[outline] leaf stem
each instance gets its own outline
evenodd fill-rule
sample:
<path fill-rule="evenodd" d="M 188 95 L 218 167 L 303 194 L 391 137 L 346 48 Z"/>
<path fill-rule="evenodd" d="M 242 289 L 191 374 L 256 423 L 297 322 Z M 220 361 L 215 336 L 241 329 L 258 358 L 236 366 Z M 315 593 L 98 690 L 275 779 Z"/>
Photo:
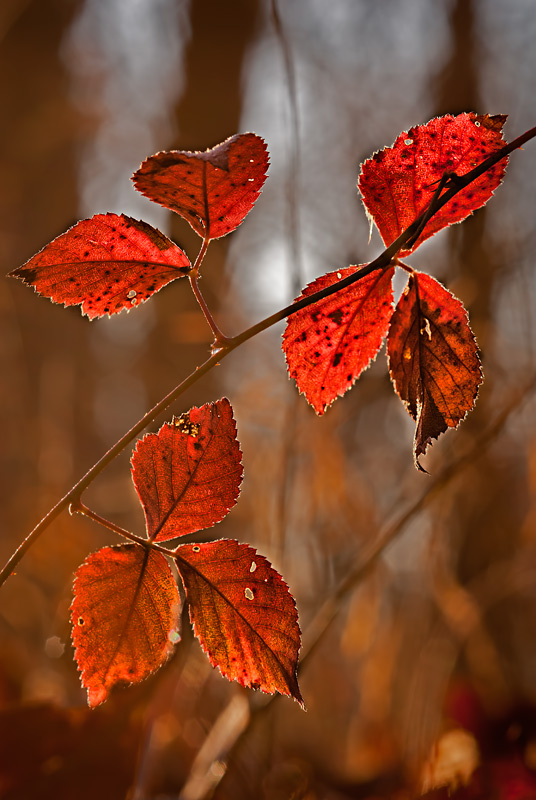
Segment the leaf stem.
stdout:
<path fill-rule="evenodd" d="M 428 222 L 435 212 L 435 206 L 445 187 L 452 177 L 454 173 L 450 171 L 445 171 L 438 182 L 437 188 L 431 200 L 427 210 L 421 215 L 422 219 L 417 229 L 410 239 L 406 243 L 406 248 L 409 248 L 413 246 L 417 240 Z"/>
<path fill-rule="evenodd" d="M 202 245 L 195 262 L 188 275 L 192 291 L 197 301 L 214 336 L 214 341 L 212 347 L 212 352 L 214 352 L 230 340 L 222 333 L 214 319 L 212 314 L 204 298 L 198 283 L 199 275 L 199 269 L 204 258 L 211 240 L 206 236 L 203 241 Z"/>
<path fill-rule="evenodd" d="M 45 516 L 28 535 L 9 559 L 0 573 L 0 587 L 2 586 L 31 545 L 69 505 L 78 502 L 82 493 L 114 458 L 126 448 L 144 428 L 151 424 L 158 415 L 238 346 L 291 315 L 347 287 L 376 270 L 389 267 L 399 251 L 417 233 L 424 217 L 428 220 L 460 191 L 483 174 L 493 165 L 536 136 L 535 126 L 493 154 L 471 171 L 451 182 L 452 186 L 439 197 L 434 197 L 426 210 L 388 247 L 375 259 L 357 272 L 319 291 L 298 300 L 264 319 L 232 338 L 216 338 L 221 347 L 216 352 L 169 393 L 150 410 L 110 448 Z M 210 240 L 206 236 L 191 272 L 197 271 L 204 257 Z"/>
<path fill-rule="evenodd" d="M 209 325 L 214 336 L 214 341 L 212 347 L 214 353 L 216 349 L 226 345 L 224 344 L 230 340 L 220 330 L 211 313 L 202 294 L 198 284 L 198 278 L 194 273 L 190 273 L 189 276 L 190 285 L 198 303 L 204 315 L 206 320 Z"/>
<path fill-rule="evenodd" d="M 121 527 L 115 524 L 93 511 L 78 499 L 69 505 L 69 510 L 70 514 L 79 513 L 89 518 L 95 522 L 117 534 L 147 549 L 154 549 L 167 556 L 175 559 L 175 553 L 145 538 L 140 537 Z"/>

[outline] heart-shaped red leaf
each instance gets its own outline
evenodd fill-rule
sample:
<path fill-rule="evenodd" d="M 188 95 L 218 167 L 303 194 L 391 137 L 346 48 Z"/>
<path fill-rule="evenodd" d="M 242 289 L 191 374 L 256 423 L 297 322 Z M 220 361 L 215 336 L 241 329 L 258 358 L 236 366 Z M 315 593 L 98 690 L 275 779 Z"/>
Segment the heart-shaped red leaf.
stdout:
<path fill-rule="evenodd" d="M 319 415 L 339 396 L 343 395 L 375 357 L 387 332 L 392 311 L 393 297 L 391 283 L 395 268 L 390 268 L 382 272 L 377 270 L 348 287 L 295 313 L 289 318 L 283 338 L 283 349 L 285 353 L 290 377 L 295 379 L 298 388 Z M 360 266 L 353 266 L 342 270 L 324 275 L 307 286 L 298 299 L 312 294 L 359 270 Z"/>
<path fill-rule="evenodd" d="M 416 424 L 414 452 L 416 466 L 422 470 L 417 458 L 425 453 L 428 445 L 449 427 L 456 427 L 474 405 L 482 375 L 475 339 L 468 322 L 467 313 L 462 303 L 432 277 L 419 272 L 413 272 L 392 317 L 388 338 L 388 354 L 390 374 L 396 390 Z"/>
<path fill-rule="evenodd" d="M 214 666 L 218 667 L 224 676 L 245 686 L 271 693 L 277 692 L 291 696 L 303 705 L 296 674 L 298 653 L 300 646 L 300 632 L 295 604 L 286 584 L 266 559 L 249 546 L 232 540 L 222 540 L 203 544 L 183 545 L 176 549 L 177 566 L 185 586 L 191 620 L 196 634 Z"/>
<path fill-rule="evenodd" d="M 114 547 L 106 547 L 89 556 L 76 572 L 74 587 L 74 599 L 71 607 L 72 635 L 77 663 L 82 675 L 82 685 L 88 689 L 88 703 L 92 708 L 105 701 L 114 685 L 139 682 L 157 669 L 166 661 L 179 637 L 177 630 L 180 616 L 180 600 L 177 586 L 164 556 L 157 552 L 131 544 Z"/>
<path fill-rule="evenodd" d="M 455 117 L 448 115 L 434 119 L 424 125 L 415 127 L 400 135 L 392 146 L 376 153 L 362 165 L 358 185 L 367 213 L 376 224 L 386 246 L 390 245 L 428 206 L 445 171 L 462 176 L 466 174 L 505 144 L 501 133 L 506 115 L 478 116 L 473 113 L 463 113 Z M 464 219 L 487 202 L 502 180 L 508 159 L 504 158 L 458 194 L 431 218 L 412 247 L 400 251 L 401 255 L 411 253 L 425 240 L 441 229 Z"/>
<path fill-rule="evenodd" d="M 91 319 L 114 314 L 140 304 L 168 283 L 187 274 L 191 266 L 185 253 L 159 231 L 146 223 L 124 215 L 102 214 L 80 222 L 48 244 L 21 267 L 9 273 L 35 288 L 38 293 L 66 306 L 81 305 L 81 311 Z"/>
<path fill-rule="evenodd" d="M 221 237 L 237 228 L 256 202 L 266 178 L 269 160 L 265 142 L 258 136 L 252 133 L 234 135 L 215 147 L 204 152 L 174 151 L 161 152 L 146 159 L 133 177 L 134 186 L 145 196 L 184 217 L 201 238 L 212 239 Z"/>
<path fill-rule="evenodd" d="M 139 441 L 132 457 L 132 478 L 145 512 L 148 536 L 157 541 L 165 541 L 210 527 L 223 519 L 236 502 L 242 477 L 241 452 L 236 436 L 236 427 L 230 402 L 224 398 L 214 403 L 206 404 L 199 408 L 195 407 L 171 423 L 164 424 L 157 434 L 149 434 Z"/>

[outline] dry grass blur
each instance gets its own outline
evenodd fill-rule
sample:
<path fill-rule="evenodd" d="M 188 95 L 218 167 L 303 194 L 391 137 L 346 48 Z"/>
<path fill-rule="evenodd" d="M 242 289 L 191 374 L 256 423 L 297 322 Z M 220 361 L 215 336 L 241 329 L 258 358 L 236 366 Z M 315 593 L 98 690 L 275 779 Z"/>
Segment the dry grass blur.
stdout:
<path fill-rule="evenodd" d="M 485 379 L 476 408 L 457 431 L 446 434 L 425 459 L 432 477 L 416 473 L 411 456 L 412 426 L 389 384 L 383 353 L 348 395 L 318 419 L 286 377 L 278 327 L 249 342 L 184 397 L 173 412 L 227 395 L 235 410 L 246 473 L 240 502 L 214 534 L 248 541 L 274 562 L 296 596 L 305 643 L 300 681 L 308 712 L 285 699 L 271 703 L 220 678 L 188 634 L 162 673 L 87 716 L 69 641 L 71 574 L 87 555 L 112 539 L 88 521 L 64 514 L 32 549 L 0 592 L 0 729 L 12 748 L 0 760 L 0 797 L 72 798 L 72 780 L 103 797 L 121 797 L 134 780 L 140 797 L 219 798 L 409 798 L 421 779 L 432 788 L 449 757 L 473 764 L 476 738 L 482 754 L 516 746 L 527 768 L 536 766 L 536 553 L 536 401 L 526 387 L 534 375 L 536 284 L 533 267 L 536 147 L 532 142 L 512 157 L 505 182 L 485 210 L 424 246 L 411 263 L 441 279 L 464 301 L 482 352 Z M 536 124 L 531 102 L 536 68 L 536 16 L 531 0 L 455 0 L 384 2 L 297 0 L 279 4 L 280 32 L 269 0 L 186 1 L 6 0 L 0 5 L 0 92 L 3 123 L 0 129 L 0 261 L 5 275 L 85 214 L 122 210 L 160 225 L 194 258 L 198 243 L 182 221 L 171 219 L 123 188 L 143 157 L 164 148 L 204 149 L 239 131 L 252 130 L 266 138 L 271 156 L 270 178 L 257 206 L 238 232 L 210 247 L 202 287 L 224 330 L 234 333 L 291 300 L 299 287 L 326 271 L 370 260 L 381 249 L 378 235 L 371 236 L 355 187 L 360 162 L 410 126 L 448 112 L 508 113 L 507 140 Z M 205 358 L 211 340 L 187 287 L 175 284 L 123 319 L 89 322 L 76 310 L 54 306 L 14 281 L 0 281 L 0 520 L 3 563 L 41 516 L 141 414 Z M 127 452 L 87 491 L 86 502 L 116 523 L 140 533 L 142 518 L 130 485 Z M 106 789 L 108 770 L 97 745 L 107 725 L 119 735 L 109 742 L 119 779 Z M 426 760 L 435 741 L 445 761 Z"/>

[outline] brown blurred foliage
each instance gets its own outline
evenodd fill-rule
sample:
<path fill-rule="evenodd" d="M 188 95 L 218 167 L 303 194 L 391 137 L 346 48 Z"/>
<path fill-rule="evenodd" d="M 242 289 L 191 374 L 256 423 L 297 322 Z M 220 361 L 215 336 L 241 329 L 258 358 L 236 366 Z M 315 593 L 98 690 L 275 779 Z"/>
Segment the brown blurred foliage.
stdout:
<path fill-rule="evenodd" d="M 142 685 L 116 694 L 109 706 L 89 713 L 72 658 L 68 621 L 72 573 L 88 554 L 111 539 L 87 520 L 63 515 L 32 548 L 0 593 L 0 798 L 107 797 L 256 798 L 411 798 L 421 789 L 444 798 L 446 782 L 467 797 L 486 797 L 517 764 L 531 798 L 536 742 L 536 456 L 535 399 L 528 386 L 534 375 L 536 287 L 533 269 L 536 150 L 531 142 L 512 157 L 504 184 L 485 210 L 421 248 L 411 263 L 445 282 L 465 303 L 482 353 L 485 381 L 474 413 L 433 447 L 425 463 L 432 477 L 416 474 L 411 457 L 412 426 L 389 384 L 383 354 L 347 396 L 318 419 L 286 378 L 278 327 L 241 347 L 168 413 L 227 395 L 235 409 L 246 477 L 238 506 L 214 532 L 254 544 L 282 572 L 297 601 L 305 641 L 300 681 L 308 712 L 287 700 L 269 701 L 220 678 L 186 630 L 172 662 Z M 194 258 L 199 243 L 183 222 L 160 213 L 128 189 L 129 177 L 144 157 L 165 148 L 204 149 L 239 131 L 253 130 L 267 140 L 271 156 L 270 176 L 259 203 L 238 232 L 210 247 L 202 288 L 224 330 L 234 333 L 290 301 L 305 283 L 330 269 L 368 261 L 380 251 L 379 237 L 369 231 L 355 188 L 360 160 L 393 141 L 402 130 L 446 112 L 508 113 L 507 140 L 536 124 L 532 99 L 536 69 L 536 17 L 532 0 L 438 0 L 434 3 L 297 0 L 275 6 L 270 0 L 138 0 L 4 0 L 0 7 L 0 173 L 0 259 L 5 275 L 81 217 L 100 211 L 123 211 L 161 226 Z M 4 562 L 45 512 L 142 413 L 206 358 L 210 334 L 186 286 L 173 285 L 127 316 L 94 322 L 39 298 L 13 280 L 0 283 L 1 557 Z M 83 497 L 96 511 L 139 534 L 143 521 L 131 487 L 127 452 L 107 470 Z M 481 784 L 471 794 L 462 784 L 475 768 Z"/>

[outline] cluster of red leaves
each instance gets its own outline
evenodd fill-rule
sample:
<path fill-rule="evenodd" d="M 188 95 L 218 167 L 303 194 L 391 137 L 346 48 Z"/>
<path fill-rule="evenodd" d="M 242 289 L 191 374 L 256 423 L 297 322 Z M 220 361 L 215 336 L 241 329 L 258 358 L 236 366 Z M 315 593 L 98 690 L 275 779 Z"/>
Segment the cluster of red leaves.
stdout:
<path fill-rule="evenodd" d="M 376 356 L 386 335 L 390 374 L 396 391 L 416 423 L 414 450 L 415 464 L 422 469 L 418 460 L 430 443 L 449 427 L 456 427 L 473 406 L 482 378 L 476 343 L 463 304 L 433 278 L 405 267 L 410 274 L 408 284 L 394 309 L 391 282 L 394 270 L 391 265 L 384 270 L 371 273 L 350 286 L 290 316 L 284 335 L 283 345 L 290 375 L 317 413 L 321 414 L 339 395 L 343 395 Z M 464 113 L 456 117 L 445 116 L 401 134 L 393 146 L 377 153 L 363 164 L 358 184 L 367 212 L 378 228 L 387 247 L 430 205 L 440 179 L 446 172 L 462 176 L 505 144 L 500 132 L 506 117 L 478 116 Z M 411 247 L 400 253 L 412 253 L 424 240 L 446 226 L 460 221 L 486 203 L 501 181 L 506 164 L 504 159 L 457 195 L 432 217 Z M 356 266 L 320 277 L 307 287 L 298 300 L 359 270 Z"/>
<path fill-rule="evenodd" d="M 141 680 L 165 662 L 179 636 L 181 593 L 167 560 L 171 558 L 180 576 L 194 630 L 211 661 L 226 677 L 268 692 L 278 691 L 302 701 L 296 678 L 300 634 L 294 601 L 280 575 L 248 545 L 229 540 L 181 545 L 170 552 L 161 543 L 214 526 L 236 502 L 243 471 L 230 402 L 224 400 L 197 408 L 139 441 L 132 459 L 132 477 L 146 516 L 148 543 L 105 548 L 87 558 L 76 574 L 72 619 L 76 656 L 91 707 L 102 702 L 115 684 Z M 320 277 L 303 290 L 302 299 L 355 275 L 352 284 L 290 315 L 282 343 L 290 375 L 319 415 L 348 389 L 377 355 L 386 337 L 391 381 L 416 424 L 414 453 L 416 465 L 430 442 L 449 427 L 455 427 L 472 407 L 482 378 L 476 344 L 463 304 L 434 279 L 394 260 L 384 269 L 360 276 L 361 266 L 351 266 Z M 172 281 L 193 271 L 186 254 L 156 228 L 123 215 L 103 214 L 81 222 L 43 248 L 12 274 L 55 302 L 79 306 L 91 320 L 137 306 Z M 393 146 L 377 153 L 363 165 L 358 184 L 367 211 L 388 246 L 427 209 L 446 176 L 463 176 L 504 144 L 501 131 L 505 118 L 464 114 L 439 118 L 401 134 Z M 269 161 L 264 141 L 253 133 L 237 135 L 206 152 L 166 151 L 148 158 L 132 178 L 142 194 L 185 218 L 206 244 L 236 229 L 254 206 L 266 178 Z M 486 203 L 504 176 L 505 158 L 461 191 L 430 218 L 415 240 L 398 255 L 408 254 L 438 230 L 461 220 Z M 392 279 L 396 265 L 410 273 L 406 289 L 393 309 Z"/>
<path fill-rule="evenodd" d="M 166 559 L 172 557 L 181 579 L 195 633 L 214 666 L 218 666 L 223 675 L 246 686 L 292 696 L 303 703 L 296 678 L 300 634 L 295 603 L 280 575 L 253 548 L 230 539 L 198 544 L 183 544 L 165 554 L 155 547 L 132 544 L 104 548 L 89 556 L 76 573 L 72 614 L 74 651 L 91 707 L 102 703 L 116 684 L 138 682 L 160 667 L 168 658 L 180 636 L 180 592 Z M 139 441 L 131 461 L 133 481 L 146 515 L 148 542 L 158 544 L 210 527 L 222 519 L 237 502 L 242 475 L 241 456 L 231 406 L 226 398 L 194 409 Z"/>
<path fill-rule="evenodd" d="M 38 293 L 66 306 L 80 304 L 82 313 L 92 319 L 117 313 L 140 304 L 172 281 L 188 274 L 192 266 L 185 253 L 158 230 L 148 224 L 123 215 L 101 214 L 80 222 L 50 243 L 10 275 L 34 287 Z M 132 178 L 137 189 L 152 200 L 176 212 L 187 220 L 196 232 L 207 241 L 221 237 L 237 228 L 253 206 L 265 181 L 269 162 L 264 141 L 253 133 L 234 136 L 207 152 L 170 151 L 157 154 L 147 159 Z"/>

